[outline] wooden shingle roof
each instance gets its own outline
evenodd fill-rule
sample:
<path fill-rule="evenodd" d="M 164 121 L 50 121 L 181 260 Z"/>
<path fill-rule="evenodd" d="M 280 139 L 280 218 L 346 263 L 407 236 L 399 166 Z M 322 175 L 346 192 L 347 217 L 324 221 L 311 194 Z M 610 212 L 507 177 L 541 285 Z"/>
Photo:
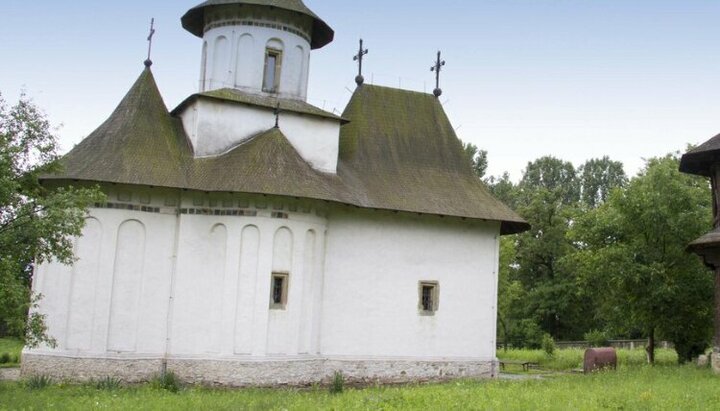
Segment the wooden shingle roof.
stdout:
<path fill-rule="evenodd" d="M 432 95 L 364 84 L 356 90 L 343 115 L 350 122 L 341 128 L 338 175 L 318 172 L 301 157 L 279 129 L 273 128 L 250 138 L 223 155 L 209 158 L 196 158 L 179 119 L 168 112 L 150 70 L 146 69 L 107 121 L 62 158 L 63 172 L 42 178 L 46 180 L 77 180 L 177 188 L 210 192 L 255 193 L 323 200 L 367 208 L 499 221 L 503 235 L 520 232 L 530 227 L 523 219 L 491 195 L 486 186 L 473 174 L 452 127 L 439 102 Z"/>

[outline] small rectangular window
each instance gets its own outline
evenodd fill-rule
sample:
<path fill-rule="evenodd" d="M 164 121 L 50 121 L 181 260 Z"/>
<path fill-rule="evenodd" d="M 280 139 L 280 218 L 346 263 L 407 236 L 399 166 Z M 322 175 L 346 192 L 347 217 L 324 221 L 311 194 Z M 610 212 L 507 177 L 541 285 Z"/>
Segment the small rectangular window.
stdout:
<path fill-rule="evenodd" d="M 421 315 L 433 315 L 439 309 L 439 283 L 435 281 L 421 281 L 419 284 L 419 299 L 418 308 Z"/>
<path fill-rule="evenodd" d="M 280 74 L 280 69 L 282 57 L 282 51 L 269 48 L 266 51 L 264 75 L 263 80 L 263 91 L 270 93 L 277 93 L 278 91 Z"/>
<path fill-rule="evenodd" d="M 270 309 L 282 310 L 286 309 L 287 301 L 289 273 L 273 273 L 272 276 L 270 294 Z"/>

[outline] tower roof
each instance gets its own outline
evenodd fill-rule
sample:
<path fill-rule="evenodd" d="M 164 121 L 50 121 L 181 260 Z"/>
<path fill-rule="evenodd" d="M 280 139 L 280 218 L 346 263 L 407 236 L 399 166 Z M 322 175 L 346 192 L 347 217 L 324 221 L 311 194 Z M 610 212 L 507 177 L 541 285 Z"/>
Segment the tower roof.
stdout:
<path fill-rule="evenodd" d="M 686 173 L 707 176 L 711 175 L 713 166 L 720 163 L 720 136 L 719 134 L 701 145 L 691 150 L 681 157 L 680 171 Z"/>
<path fill-rule="evenodd" d="M 334 32 L 327 24 L 308 8 L 304 4 L 301 0 L 209 0 L 189 10 L 181 19 L 183 27 L 191 33 L 201 38 L 204 34 L 205 16 L 205 11 L 209 8 L 217 6 L 230 5 L 250 5 L 272 7 L 299 13 L 313 18 L 313 29 L 311 41 L 311 45 L 312 49 L 316 49 L 321 48 L 331 42 L 334 37 Z"/>

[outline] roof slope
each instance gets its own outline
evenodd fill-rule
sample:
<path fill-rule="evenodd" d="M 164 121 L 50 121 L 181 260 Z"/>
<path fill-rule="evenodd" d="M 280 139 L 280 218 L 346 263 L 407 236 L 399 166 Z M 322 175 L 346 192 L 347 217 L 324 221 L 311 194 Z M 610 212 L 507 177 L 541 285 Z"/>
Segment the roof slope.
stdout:
<path fill-rule="evenodd" d="M 182 159 L 190 156 L 190 149 L 186 141 L 180 121 L 170 116 L 161 96 L 151 71 L 146 68 L 110 117 L 96 130 L 71 150 L 62 160 L 64 167 L 63 177 L 72 179 L 134 184 L 145 182 L 151 185 L 178 187 L 186 184 L 183 174 L 178 172 Z"/>
<path fill-rule="evenodd" d="M 717 135 L 699 146 L 691 150 L 682 157 L 680 165 L 680 171 L 691 174 L 694 174 L 706 176 L 711 176 L 711 169 L 714 164 L 720 163 L 720 135 Z"/>
<path fill-rule="evenodd" d="M 363 84 L 354 94 L 344 114 L 351 122 L 341 128 L 338 175 L 331 175 L 314 170 L 299 154 L 279 129 L 273 128 L 250 138 L 225 154 L 210 158 L 195 158 L 180 121 L 167 111 L 150 70 L 146 69 L 107 121 L 61 159 L 64 167 L 61 173 L 42 177 L 46 180 L 82 180 L 177 188 L 213 192 L 234 192 L 266 194 L 324 200 L 370 208 L 498 221 L 502 223 L 501 233 L 508 234 L 523 231 L 529 227 L 520 217 L 493 197 L 485 186 L 472 172 L 452 127 L 439 102 L 431 95 Z"/>
<path fill-rule="evenodd" d="M 305 5 L 302 0 L 210 0 L 204 2 L 188 11 L 181 19 L 183 27 L 191 33 L 198 37 L 203 37 L 205 24 L 205 9 L 209 7 L 234 4 L 239 5 L 247 4 L 250 5 L 273 7 L 303 14 L 313 18 L 313 30 L 311 42 L 312 49 L 316 49 L 321 48 L 331 42 L 334 37 L 334 32 L 327 23 L 322 20 Z"/>
<path fill-rule="evenodd" d="M 342 116 L 351 122 L 344 126 L 341 133 L 338 174 L 352 189 L 362 204 L 367 207 L 502 221 L 504 233 L 524 231 L 528 226 L 522 218 L 494 197 L 483 183 L 473 174 L 468 161 L 464 156 L 461 144 L 441 105 L 433 95 L 370 85 L 361 85 L 354 94 Z"/>

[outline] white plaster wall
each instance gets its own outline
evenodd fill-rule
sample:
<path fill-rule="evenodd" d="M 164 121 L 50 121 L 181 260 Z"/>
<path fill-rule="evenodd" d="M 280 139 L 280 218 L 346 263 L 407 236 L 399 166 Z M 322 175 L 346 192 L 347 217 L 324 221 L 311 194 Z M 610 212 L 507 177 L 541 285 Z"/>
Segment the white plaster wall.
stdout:
<path fill-rule="evenodd" d="M 203 99 L 201 97 L 181 113 L 182 122 L 194 148 L 195 155 L 199 157 L 213 156 L 225 153 L 247 139 L 275 126 L 275 116 L 272 109 Z M 336 174 L 338 161 L 340 122 L 336 120 L 288 112 L 280 114 L 280 129 L 300 155 L 317 170 Z"/>
<path fill-rule="evenodd" d="M 251 92 L 267 94 L 262 92 L 266 48 L 269 42 L 282 44 L 282 58 L 278 96 L 305 100 L 307 95 L 310 52 L 311 48 L 307 40 L 293 33 L 272 28 L 238 25 L 231 25 L 209 29 L 204 36 L 204 44 L 207 44 L 207 53 L 202 53 L 205 61 L 202 65 L 200 84 L 200 92 L 224 88 L 234 88 Z"/>
<path fill-rule="evenodd" d="M 322 325 L 322 353 L 329 358 L 338 357 L 368 358 L 377 357 L 444 358 L 472 358 L 490 361 L 495 358 L 496 284 L 499 223 L 479 223 L 429 216 L 415 216 L 358 210 L 333 212 L 329 218 Z M 439 309 L 434 316 L 421 316 L 418 309 L 418 285 L 423 280 L 438 281 L 440 286 Z"/>
<path fill-rule="evenodd" d="M 79 259 L 72 267 L 53 262 L 40 265 L 34 284 L 35 292 L 43 294 L 39 312 L 46 314 L 50 334 L 58 343 L 57 348 L 41 347 L 39 351 L 90 353 L 123 352 L 142 353 L 162 353 L 164 349 L 174 233 L 174 216 L 122 210 L 91 209 L 91 217 L 84 230 L 85 236 L 76 242 L 76 254 Z M 120 231 L 129 225 L 143 230 Z M 142 232 L 145 238 L 130 238 Z M 124 260 L 118 262 L 118 255 Z"/>

